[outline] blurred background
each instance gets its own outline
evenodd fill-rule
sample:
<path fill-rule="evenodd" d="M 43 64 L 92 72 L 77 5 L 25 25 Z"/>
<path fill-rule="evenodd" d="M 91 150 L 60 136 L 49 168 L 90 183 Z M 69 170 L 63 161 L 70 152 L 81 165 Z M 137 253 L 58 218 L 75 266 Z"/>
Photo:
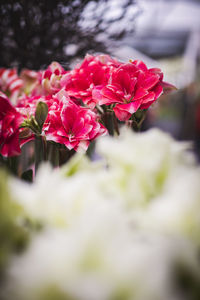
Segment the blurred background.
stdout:
<path fill-rule="evenodd" d="M 175 85 L 178 90 L 170 95 L 162 97 L 149 111 L 142 130 L 155 126 L 169 132 L 178 139 L 193 140 L 195 145 L 195 149 L 200 158 L 200 22 L 200 1 L 194 0 L 100 0 L 95 1 L 87 0 L 50 1 L 0 0 L 0 67 L 17 67 L 20 71 L 23 67 L 37 70 L 45 67 L 54 60 L 59 62 L 67 69 L 74 66 L 87 53 L 108 53 L 125 62 L 131 59 L 141 59 L 150 67 L 160 67 L 163 71 L 165 80 Z"/>

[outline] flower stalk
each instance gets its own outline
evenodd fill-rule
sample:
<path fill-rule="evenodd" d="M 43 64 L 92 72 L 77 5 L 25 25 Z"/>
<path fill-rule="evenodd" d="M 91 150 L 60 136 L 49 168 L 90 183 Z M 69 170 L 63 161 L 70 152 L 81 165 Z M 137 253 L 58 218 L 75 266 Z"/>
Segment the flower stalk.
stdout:
<path fill-rule="evenodd" d="M 52 165 L 53 167 L 57 167 L 59 166 L 60 154 L 59 148 L 57 144 L 50 142 L 49 142 L 47 147 L 48 149 L 48 160 Z"/>
<path fill-rule="evenodd" d="M 45 161 L 46 159 L 46 142 L 45 137 L 44 137 L 40 135 L 36 135 L 35 138 L 35 146 L 34 144 L 35 148 L 35 173 L 37 173 L 38 168 L 41 162 Z"/>

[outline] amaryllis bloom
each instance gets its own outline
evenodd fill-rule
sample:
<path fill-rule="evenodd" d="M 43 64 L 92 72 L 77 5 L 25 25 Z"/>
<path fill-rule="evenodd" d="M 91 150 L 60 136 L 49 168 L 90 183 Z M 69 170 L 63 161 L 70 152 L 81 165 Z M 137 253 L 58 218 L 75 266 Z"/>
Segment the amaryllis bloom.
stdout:
<path fill-rule="evenodd" d="M 53 141 L 57 143 L 64 144 L 69 150 L 73 149 L 77 151 L 81 151 L 82 150 L 86 151 L 90 142 L 99 136 L 104 135 L 107 131 L 105 127 L 97 121 L 97 115 L 89 109 L 76 105 L 69 97 L 63 96 L 62 101 L 53 103 L 49 110 L 48 116 L 43 128 L 44 133 L 46 136 L 47 140 Z"/>
<path fill-rule="evenodd" d="M 26 118 L 28 118 L 35 115 L 36 108 L 38 103 L 40 102 L 44 102 L 50 107 L 54 101 L 54 99 L 51 94 L 47 96 L 25 96 L 21 97 L 18 99 L 16 107 L 19 112 Z"/>
<path fill-rule="evenodd" d="M 47 104 L 49 110 L 51 106 L 53 106 L 52 109 L 55 109 L 55 106 L 56 104 L 61 111 L 61 102 L 63 105 L 64 101 L 68 101 L 69 97 L 66 91 L 64 90 L 60 90 L 59 92 L 54 95 L 50 95 L 44 96 L 40 95 L 34 96 L 25 96 L 25 95 L 19 98 L 18 99 L 16 106 L 16 108 L 25 118 L 29 118 L 30 116 L 34 116 L 35 114 L 36 109 L 37 105 L 39 102 L 43 102 Z"/>
<path fill-rule="evenodd" d="M 30 116 L 35 114 L 36 107 L 38 102 L 40 101 L 44 101 L 45 98 L 42 96 L 23 96 L 19 98 L 18 98 L 16 106 L 16 108 L 25 118 L 29 118 Z"/>
<path fill-rule="evenodd" d="M 20 74 L 20 77 L 23 81 L 23 87 L 22 89 L 25 94 L 26 95 L 30 95 L 35 88 L 36 88 L 39 83 L 39 76 L 37 71 L 27 69 L 23 69 Z"/>
<path fill-rule="evenodd" d="M 14 108 L 7 97 L 2 93 L 0 93 L 0 153 L 4 156 L 8 157 L 18 155 L 20 154 L 19 133 L 19 127 L 23 120 L 23 118 L 19 112 Z"/>
<path fill-rule="evenodd" d="M 47 95 L 48 94 L 54 94 L 58 92 L 61 88 L 61 86 L 60 81 L 63 75 L 67 73 L 63 68 L 58 62 L 52 62 L 45 71 L 41 71 L 40 76 L 41 76 L 40 79 L 41 87 L 42 85 L 43 94 Z"/>
<path fill-rule="evenodd" d="M 122 121 L 128 120 L 134 112 L 135 113 L 138 109 L 147 109 L 163 92 L 163 86 L 171 86 L 164 82 L 163 81 L 163 74 L 160 69 L 148 69 L 146 65 L 141 61 L 136 60 L 126 64 L 120 65 L 117 69 L 113 69 L 111 76 L 107 85 L 100 85 L 93 90 L 93 98 L 97 101 L 99 105 L 114 105 L 113 109 L 118 119 Z"/>
<path fill-rule="evenodd" d="M 18 96 L 23 85 L 23 81 L 19 77 L 17 74 L 17 73 L 16 69 L 12 69 L 0 68 L 0 91 L 1 91 L 7 95 L 11 100 L 13 102 L 15 102 Z"/>
<path fill-rule="evenodd" d="M 65 71 L 61 65 L 57 62 L 52 62 L 48 67 L 46 70 L 40 70 L 36 72 L 36 71 L 25 69 L 27 70 L 23 70 L 20 76 L 23 80 L 24 85 L 23 86 L 24 93 L 28 96 L 41 96 L 52 95 L 58 92 L 61 88 L 60 81 L 63 75 L 67 73 L 69 71 Z"/>
<path fill-rule="evenodd" d="M 86 55 L 86 56 L 81 65 L 76 67 L 76 68 L 62 77 L 61 82 L 62 87 L 64 87 L 69 94 L 69 95 L 80 99 L 87 105 L 91 108 L 95 108 L 96 102 L 92 96 L 92 92 L 94 87 L 100 85 L 106 85 L 110 76 L 111 71 L 113 68 L 117 68 L 120 64 L 119 62 L 111 58 L 107 55 L 97 55 L 99 56 Z"/>

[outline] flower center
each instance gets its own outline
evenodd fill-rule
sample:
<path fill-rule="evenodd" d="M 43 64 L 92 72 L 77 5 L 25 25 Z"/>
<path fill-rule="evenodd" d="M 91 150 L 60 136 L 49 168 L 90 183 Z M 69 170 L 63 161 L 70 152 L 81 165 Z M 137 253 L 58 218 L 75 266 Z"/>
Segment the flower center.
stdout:
<path fill-rule="evenodd" d="M 127 94 L 125 96 L 124 94 L 124 99 L 123 99 L 125 103 L 130 103 L 134 96 L 135 95 Z"/>

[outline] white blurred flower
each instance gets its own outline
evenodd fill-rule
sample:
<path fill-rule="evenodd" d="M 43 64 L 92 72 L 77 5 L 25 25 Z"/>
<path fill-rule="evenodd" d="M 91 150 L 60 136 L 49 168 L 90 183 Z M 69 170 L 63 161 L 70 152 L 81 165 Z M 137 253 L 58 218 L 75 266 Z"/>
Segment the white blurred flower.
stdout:
<path fill-rule="evenodd" d="M 132 293 L 133 286 L 131 278 L 132 269 L 129 262 L 132 256 L 131 237 L 131 233 L 124 217 L 120 211 L 107 202 L 99 202 L 92 210 L 88 207 L 84 212 L 78 222 L 66 230 L 58 230 L 45 231 L 39 236 L 34 239 L 28 251 L 22 256 L 15 259 L 8 273 L 10 279 L 9 283 L 11 296 L 15 294 L 15 299 L 43 299 L 41 294 L 53 286 L 65 295 L 70 295 L 72 299 L 97 300 L 109 299 L 116 292 L 124 289 L 128 293 Z"/>
<path fill-rule="evenodd" d="M 7 273 L 8 282 L 6 288 L 8 299 L 23 300 L 38 300 L 51 299 L 46 296 L 53 290 L 56 295 L 54 299 L 60 299 L 58 295 L 62 295 L 61 299 L 92 300 L 122 299 L 132 300 L 136 299 L 141 300 L 183 300 L 179 291 L 179 283 L 181 272 L 185 272 L 193 282 L 200 283 L 200 277 L 197 254 L 194 248 L 184 240 L 170 239 L 164 237 L 137 232 L 131 234 L 120 216 L 104 208 L 93 213 L 89 220 L 87 215 L 76 227 L 68 231 L 46 231 L 34 239 L 28 251 L 20 257 L 14 259 Z"/>
<path fill-rule="evenodd" d="M 188 151 L 191 144 L 183 142 L 177 142 L 167 134 L 157 129 L 153 129 L 141 134 L 137 134 L 127 130 L 126 129 L 118 139 L 106 137 L 98 142 L 98 149 L 101 154 L 107 158 L 107 163 L 110 170 L 110 177 L 111 181 L 107 184 L 107 189 L 112 189 L 113 195 L 120 192 L 122 204 L 126 209 L 129 220 L 135 227 L 167 234 L 183 236 L 192 240 L 192 242 L 200 246 L 200 176 L 200 168 L 196 166 L 196 162 L 194 154 Z"/>
<path fill-rule="evenodd" d="M 93 163 L 81 156 L 75 156 L 68 165 L 64 166 L 61 170 L 54 170 L 48 165 L 43 165 L 38 172 L 35 182 L 31 185 L 11 179 L 10 185 L 13 196 L 24 208 L 28 215 L 44 224 L 43 232 L 33 237 L 29 248 L 23 255 L 13 258 L 7 273 L 8 278 L 5 289 L 7 299 L 24 300 L 72 299 L 79 300 L 156 300 L 183 300 L 181 278 L 186 279 L 187 291 L 184 299 L 190 300 L 191 293 L 199 293 L 200 277 L 198 254 L 200 243 L 199 233 L 200 229 L 200 169 L 195 166 L 195 157 L 188 151 L 189 144 L 174 141 L 169 135 L 156 129 L 140 134 L 135 134 L 130 131 L 124 131 L 119 138 L 105 137 L 98 142 L 97 149 L 102 157 L 102 161 L 98 163 Z"/>
<path fill-rule="evenodd" d="M 27 183 L 13 179 L 11 180 L 10 185 L 13 196 L 19 204 L 20 203 L 25 208 L 26 212 L 30 217 L 35 219 L 48 226 L 63 227 L 68 226 L 75 221 L 75 220 L 88 206 L 93 205 L 100 200 L 101 196 L 97 191 L 96 180 L 94 176 L 86 173 L 80 174 L 75 175 L 77 176 L 65 178 L 59 170 L 54 170 L 47 164 L 43 164 L 39 170 L 34 183 L 32 184 Z"/>
<path fill-rule="evenodd" d="M 177 169 L 168 181 L 164 189 L 154 200 L 146 211 L 142 210 L 132 213 L 132 220 L 138 220 L 142 228 L 148 228 L 151 230 L 169 234 L 183 236 L 199 246 L 200 246 L 200 192 L 200 169 L 198 168 L 190 169 L 186 168 L 181 170 Z"/>
<path fill-rule="evenodd" d="M 193 155 L 187 151 L 190 147 L 190 143 L 181 142 L 177 142 L 167 134 L 157 129 L 152 129 L 144 133 L 134 133 L 131 131 L 124 128 L 121 135 L 117 138 L 106 137 L 98 141 L 97 146 L 97 150 L 102 156 L 106 158 L 108 166 L 112 174 L 113 190 L 120 192 L 128 208 L 138 206 L 143 206 L 148 203 L 152 199 L 161 193 L 164 186 L 170 176 L 177 168 L 188 167 L 188 168 L 193 167 L 195 163 L 195 159 Z"/>
<path fill-rule="evenodd" d="M 68 176 L 69 177 L 77 174 L 78 173 L 84 172 L 85 173 L 91 173 L 97 172 L 103 168 L 103 163 L 99 160 L 100 161 L 91 162 L 89 158 L 84 154 L 76 153 L 76 155 L 72 156 L 68 163 L 61 167 L 60 171 L 64 176 Z"/>

